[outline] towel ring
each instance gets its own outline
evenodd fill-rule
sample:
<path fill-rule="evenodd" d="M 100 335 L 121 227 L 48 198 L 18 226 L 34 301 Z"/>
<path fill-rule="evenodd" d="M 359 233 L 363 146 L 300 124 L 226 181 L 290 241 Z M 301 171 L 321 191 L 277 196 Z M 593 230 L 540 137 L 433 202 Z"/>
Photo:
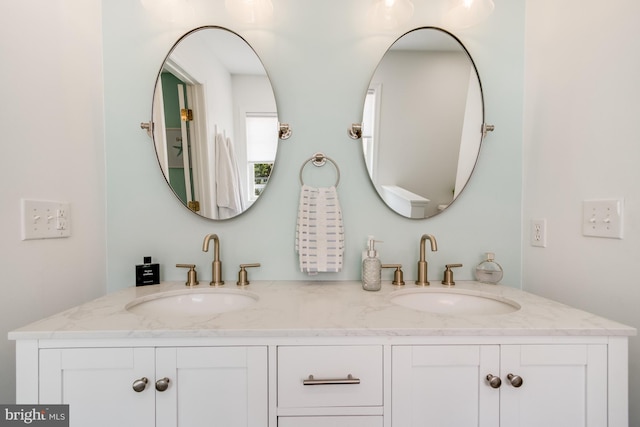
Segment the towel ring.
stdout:
<path fill-rule="evenodd" d="M 334 186 L 337 187 L 339 183 L 340 179 L 340 171 L 338 166 L 336 162 L 331 158 L 326 156 L 322 153 L 319 152 L 314 154 L 314 156 L 304 162 L 300 170 L 299 179 L 300 177 L 300 181 L 304 186 L 303 175 L 303 171 L 306 165 L 310 162 L 317 167 L 321 167 L 325 165 L 327 161 L 331 162 L 334 166 L 336 170 L 337 176 L 336 182 Z"/>

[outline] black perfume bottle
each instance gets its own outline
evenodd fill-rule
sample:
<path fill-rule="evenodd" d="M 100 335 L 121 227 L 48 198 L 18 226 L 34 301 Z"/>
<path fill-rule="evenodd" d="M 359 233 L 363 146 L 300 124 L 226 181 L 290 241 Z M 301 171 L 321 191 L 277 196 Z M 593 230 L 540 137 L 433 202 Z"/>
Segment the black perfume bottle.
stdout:
<path fill-rule="evenodd" d="M 136 286 L 141 286 L 155 284 L 160 284 L 159 263 L 152 264 L 152 257 L 144 257 L 144 264 L 136 266 Z"/>

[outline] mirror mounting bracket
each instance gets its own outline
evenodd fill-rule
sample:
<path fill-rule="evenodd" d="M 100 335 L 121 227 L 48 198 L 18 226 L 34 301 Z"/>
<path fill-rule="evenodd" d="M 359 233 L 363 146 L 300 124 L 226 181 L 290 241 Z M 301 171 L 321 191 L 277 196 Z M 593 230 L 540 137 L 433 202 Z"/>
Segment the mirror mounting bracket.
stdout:
<path fill-rule="evenodd" d="M 286 123 L 280 123 L 279 126 L 279 138 L 280 140 L 284 140 L 289 139 L 292 133 L 292 131 L 290 125 Z"/>
<path fill-rule="evenodd" d="M 482 125 L 482 134 L 484 139 L 486 137 L 488 132 L 492 132 L 495 130 L 495 126 L 484 123 Z"/>
<path fill-rule="evenodd" d="M 143 122 L 140 124 L 140 128 L 147 131 L 148 136 L 152 138 L 153 136 L 153 122 L 151 121 L 149 122 Z"/>
<path fill-rule="evenodd" d="M 349 137 L 356 140 L 361 138 L 362 136 L 362 124 L 360 123 L 353 123 L 349 129 L 348 127 L 348 133 Z"/>

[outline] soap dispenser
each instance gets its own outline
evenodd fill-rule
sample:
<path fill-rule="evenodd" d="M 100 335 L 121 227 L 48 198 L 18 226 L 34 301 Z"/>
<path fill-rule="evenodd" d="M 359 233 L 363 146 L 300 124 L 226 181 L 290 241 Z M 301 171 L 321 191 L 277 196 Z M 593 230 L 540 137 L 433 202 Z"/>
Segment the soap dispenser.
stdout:
<path fill-rule="evenodd" d="M 477 280 L 483 283 L 493 284 L 497 284 L 501 280 L 503 276 L 503 270 L 501 266 L 494 260 L 495 256 L 494 253 L 488 252 L 486 255 L 486 260 L 482 262 L 476 267 L 475 272 L 475 276 Z"/>
<path fill-rule="evenodd" d="M 367 255 L 362 264 L 362 286 L 364 290 L 371 291 L 379 291 L 381 288 L 381 273 L 382 265 L 380 260 L 377 255 L 377 251 L 375 249 L 375 245 L 376 241 L 374 240 L 373 236 L 369 236 L 368 243 Z"/>

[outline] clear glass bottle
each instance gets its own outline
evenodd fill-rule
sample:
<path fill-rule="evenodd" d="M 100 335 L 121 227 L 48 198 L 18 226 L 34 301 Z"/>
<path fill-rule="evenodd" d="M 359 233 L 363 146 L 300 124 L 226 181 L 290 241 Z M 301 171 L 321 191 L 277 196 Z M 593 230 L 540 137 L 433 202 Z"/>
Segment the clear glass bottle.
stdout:
<path fill-rule="evenodd" d="M 368 243 L 367 257 L 362 261 L 362 286 L 364 290 L 371 291 L 379 291 L 381 288 L 381 271 L 382 269 L 380 260 L 377 256 L 377 252 L 375 249 L 375 241 L 370 235 Z"/>
<path fill-rule="evenodd" d="M 476 267 L 475 272 L 475 276 L 477 281 L 484 283 L 492 284 L 496 284 L 502 279 L 503 275 L 503 270 L 501 266 L 494 260 L 495 256 L 494 253 L 489 252 L 485 255 L 487 256 L 486 260 L 482 262 Z"/>

